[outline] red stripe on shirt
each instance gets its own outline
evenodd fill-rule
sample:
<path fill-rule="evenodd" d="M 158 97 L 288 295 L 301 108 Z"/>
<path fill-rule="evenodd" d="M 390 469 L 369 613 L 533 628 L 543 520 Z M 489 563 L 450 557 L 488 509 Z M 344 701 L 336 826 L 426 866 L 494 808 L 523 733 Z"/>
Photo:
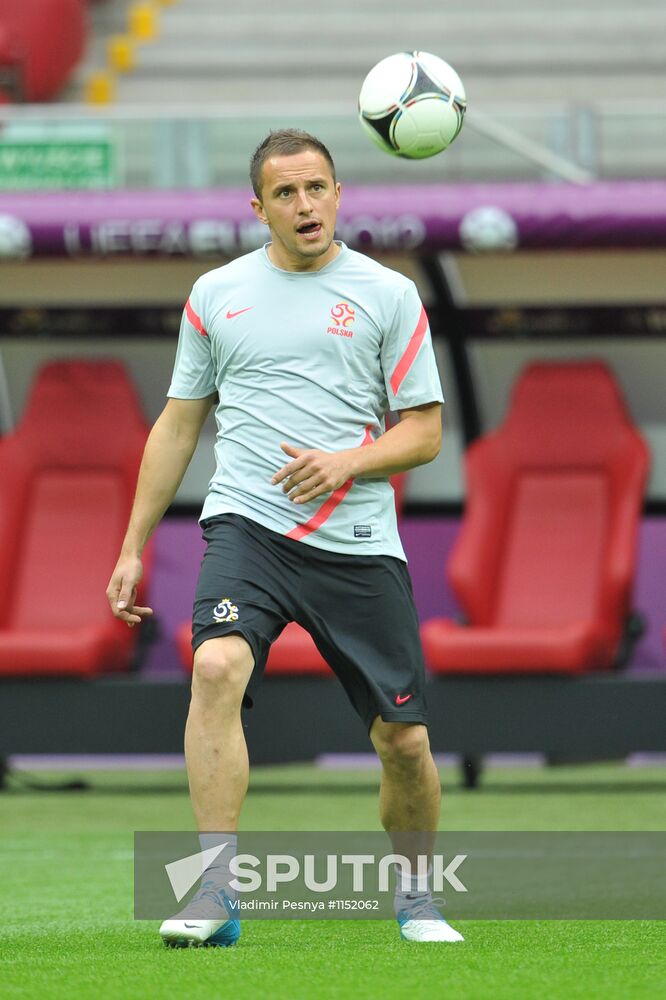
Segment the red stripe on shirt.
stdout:
<path fill-rule="evenodd" d="M 320 528 L 346 496 L 355 482 L 350 478 L 337 489 L 331 495 L 308 522 L 296 526 L 287 533 L 285 537 L 295 540 L 299 540 Z M 372 424 L 365 427 L 365 434 L 361 446 L 372 443 L 373 439 L 370 432 Z"/>
<path fill-rule="evenodd" d="M 390 384 L 393 394 L 397 394 L 399 388 L 410 369 L 425 335 L 428 325 L 427 315 L 425 309 L 422 304 L 421 313 L 417 325 L 400 360 L 393 373 L 390 380 Z"/>
<path fill-rule="evenodd" d="M 192 307 L 189 298 L 188 299 L 185 305 L 185 310 L 187 318 L 190 323 L 197 331 L 202 336 L 207 337 L 208 335 L 203 325 L 202 321 Z"/>

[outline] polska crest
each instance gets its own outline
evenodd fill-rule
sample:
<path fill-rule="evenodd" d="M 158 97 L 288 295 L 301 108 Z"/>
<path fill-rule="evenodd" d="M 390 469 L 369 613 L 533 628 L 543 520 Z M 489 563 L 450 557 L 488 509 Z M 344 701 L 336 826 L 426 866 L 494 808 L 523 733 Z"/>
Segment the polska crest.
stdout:
<path fill-rule="evenodd" d="M 216 622 L 220 623 L 237 621 L 239 617 L 238 611 L 238 607 L 232 603 L 230 598 L 225 597 L 217 604 L 213 611 L 213 617 Z"/>

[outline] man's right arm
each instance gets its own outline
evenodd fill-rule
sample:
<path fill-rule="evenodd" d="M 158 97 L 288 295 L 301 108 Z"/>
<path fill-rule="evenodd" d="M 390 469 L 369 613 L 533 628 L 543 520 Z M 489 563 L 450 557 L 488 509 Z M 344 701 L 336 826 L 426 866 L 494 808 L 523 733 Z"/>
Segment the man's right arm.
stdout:
<path fill-rule="evenodd" d="M 152 609 L 135 607 L 136 589 L 142 574 L 141 554 L 149 538 L 175 496 L 195 449 L 203 424 L 217 396 L 213 395 L 200 399 L 170 399 L 152 429 L 144 450 L 133 507 L 120 555 L 107 589 L 107 597 L 114 615 L 127 623 L 131 627 L 152 613 Z"/>

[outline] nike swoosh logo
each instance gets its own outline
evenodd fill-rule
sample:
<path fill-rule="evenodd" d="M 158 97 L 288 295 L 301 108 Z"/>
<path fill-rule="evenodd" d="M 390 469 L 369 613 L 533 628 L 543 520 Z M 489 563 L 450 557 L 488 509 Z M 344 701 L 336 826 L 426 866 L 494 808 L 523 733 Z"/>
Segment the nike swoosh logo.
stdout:
<path fill-rule="evenodd" d="M 191 924 L 190 924 L 186 922 L 184 924 L 185 928 L 192 929 L 199 929 L 201 925 L 197 923 Z"/>
<path fill-rule="evenodd" d="M 399 706 L 404 704 L 412 698 L 412 694 L 408 694 L 403 696 L 397 695 L 395 699 L 395 703 Z"/>
<path fill-rule="evenodd" d="M 245 312 L 250 310 L 255 307 L 246 307 L 246 308 L 233 312 L 227 310 L 226 318 L 231 319 L 236 317 Z"/>

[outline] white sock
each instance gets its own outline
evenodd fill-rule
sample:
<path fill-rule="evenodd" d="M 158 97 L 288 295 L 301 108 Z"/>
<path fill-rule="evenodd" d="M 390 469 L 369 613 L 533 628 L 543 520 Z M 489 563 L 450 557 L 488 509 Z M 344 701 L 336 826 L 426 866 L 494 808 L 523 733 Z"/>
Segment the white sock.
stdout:
<path fill-rule="evenodd" d="M 403 884 L 402 869 L 396 865 L 395 871 L 396 883 L 394 899 L 394 907 L 396 912 L 408 905 L 409 899 L 415 896 L 423 898 L 431 895 L 429 883 L 432 872 L 432 868 L 428 868 L 426 880 L 417 874 L 412 875 L 404 879 L 404 889 Z"/>

